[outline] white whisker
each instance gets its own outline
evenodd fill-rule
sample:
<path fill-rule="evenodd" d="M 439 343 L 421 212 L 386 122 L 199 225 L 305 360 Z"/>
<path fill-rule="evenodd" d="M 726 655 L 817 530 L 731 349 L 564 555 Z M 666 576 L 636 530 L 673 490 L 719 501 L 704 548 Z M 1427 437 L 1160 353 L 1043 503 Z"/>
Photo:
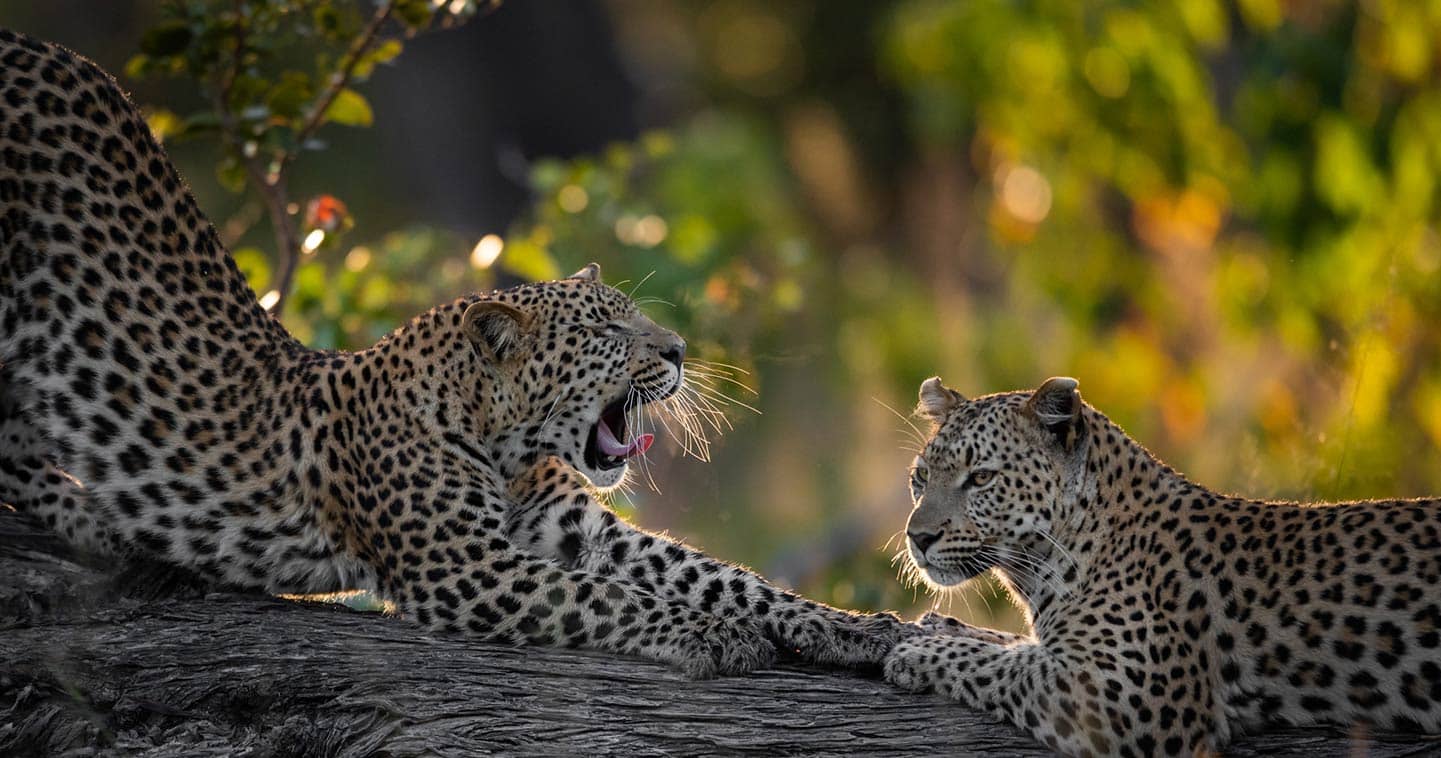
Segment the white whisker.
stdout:
<path fill-rule="evenodd" d="M 897 410 L 878 398 L 872 397 L 871 399 L 883 408 L 890 412 L 907 425 L 909 432 L 908 436 L 923 450 L 927 442 L 927 436 L 917 427 L 912 419 Z M 897 430 L 905 434 L 905 430 L 899 429 Z"/>
<path fill-rule="evenodd" d="M 648 273 L 633 286 L 627 296 L 634 300 L 635 294 L 649 279 L 655 275 L 656 271 L 654 270 Z"/>
<path fill-rule="evenodd" d="M 1052 536 L 1048 530 L 1041 529 L 1036 532 L 1047 540 L 1060 551 L 1061 555 L 1075 567 L 1079 570 L 1079 565 L 1071 553 Z"/>

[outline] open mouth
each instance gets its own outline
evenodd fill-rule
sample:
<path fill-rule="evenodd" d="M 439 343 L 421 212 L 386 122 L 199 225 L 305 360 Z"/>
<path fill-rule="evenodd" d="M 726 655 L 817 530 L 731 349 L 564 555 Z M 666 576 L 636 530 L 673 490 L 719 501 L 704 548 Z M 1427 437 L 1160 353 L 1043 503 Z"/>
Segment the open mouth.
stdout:
<path fill-rule="evenodd" d="M 625 465 L 629 458 L 642 455 L 651 447 L 654 441 L 654 435 L 649 433 L 640 434 L 630 439 L 627 421 L 628 414 L 638 403 L 630 402 L 635 393 L 627 393 L 627 397 L 611 403 L 604 408 L 588 439 L 584 453 L 585 462 L 588 466 L 601 471 L 611 470 Z"/>

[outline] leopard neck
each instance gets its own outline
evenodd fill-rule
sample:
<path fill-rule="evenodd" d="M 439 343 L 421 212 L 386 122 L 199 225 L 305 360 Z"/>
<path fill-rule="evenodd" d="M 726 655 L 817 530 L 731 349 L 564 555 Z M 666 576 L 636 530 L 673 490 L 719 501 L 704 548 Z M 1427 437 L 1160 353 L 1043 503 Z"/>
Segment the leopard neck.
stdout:
<path fill-rule="evenodd" d="M 1038 539 L 1032 550 L 1044 557 L 1050 579 L 1030 582 L 1036 586 L 1019 588 L 1029 598 L 1035 618 L 1041 619 L 1046 609 L 1067 598 L 1084 598 L 1101 567 L 1116 553 L 1130 548 L 1121 542 L 1127 527 L 1152 509 L 1165 507 L 1179 495 L 1200 489 L 1148 451 L 1100 412 L 1087 406 L 1087 434 L 1085 455 L 1065 475 L 1068 479 L 1062 487 L 1049 534 Z"/>
<path fill-rule="evenodd" d="M 520 417 L 521 399 L 512 387 L 469 340 L 457 336 L 459 317 L 473 299 L 464 297 L 421 314 L 368 349 L 349 355 L 355 366 L 348 369 L 353 379 L 341 381 L 356 407 L 364 416 L 406 426 L 410 438 L 441 448 L 504 475 L 519 472 L 526 462 L 518 450 L 526 448 L 524 419 Z"/>

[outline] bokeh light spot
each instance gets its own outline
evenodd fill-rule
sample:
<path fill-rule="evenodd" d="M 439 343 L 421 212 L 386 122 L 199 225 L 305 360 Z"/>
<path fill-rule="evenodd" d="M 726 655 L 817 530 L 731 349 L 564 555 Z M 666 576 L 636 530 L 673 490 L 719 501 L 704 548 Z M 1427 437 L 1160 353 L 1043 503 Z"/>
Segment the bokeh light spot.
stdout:
<path fill-rule="evenodd" d="M 313 229 L 305 238 L 302 244 L 302 252 L 306 254 L 313 254 L 324 242 L 326 235 L 325 231 L 321 229 Z"/>
<path fill-rule="evenodd" d="M 500 255 L 504 247 L 504 240 L 496 234 L 487 234 L 480 239 L 473 248 L 470 258 L 472 266 L 478 269 L 485 269 L 493 265 Z"/>
<path fill-rule="evenodd" d="M 1047 216 L 1051 208 L 1052 200 L 1052 189 L 1046 178 L 1037 170 L 1028 166 L 1005 167 L 999 172 L 1000 176 L 997 185 L 1001 201 L 1008 213 L 1020 221 L 1031 224 L 1037 224 Z"/>
<path fill-rule="evenodd" d="M 358 272 L 366 268 L 372 260 L 372 254 L 368 247 L 361 246 L 357 246 L 350 251 L 347 255 L 344 262 L 346 268 L 351 271 Z"/>
<path fill-rule="evenodd" d="M 584 210 L 589 204 L 589 196 L 585 189 L 577 185 L 569 184 L 560 189 L 557 196 L 557 201 L 562 210 L 571 213 L 578 213 Z"/>

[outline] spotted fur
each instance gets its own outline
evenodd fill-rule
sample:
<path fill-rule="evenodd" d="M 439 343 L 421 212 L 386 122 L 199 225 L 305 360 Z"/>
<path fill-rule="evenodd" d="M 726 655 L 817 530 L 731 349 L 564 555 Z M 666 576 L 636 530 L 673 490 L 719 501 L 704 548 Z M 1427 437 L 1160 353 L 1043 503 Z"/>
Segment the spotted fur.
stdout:
<path fill-rule="evenodd" d="M 844 665 L 879 664 L 905 630 L 893 614 L 858 614 L 834 609 L 777 588 L 746 568 L 718 561 L 663 536 L 642 531 L 625 522 L 593 497 L 586 482 L 574 469 L 557 458 L 549 458 L 513 486 L 515 501 L 509 524 L 511 541 L 531 552 L 551 558 L 567 567 L 624 579 L 668 599 L 727 618 L 748 620 L 778 645 L 809 660 Z"/>
<path fill-rule="evenodd" d="M 602 466 L 587 447 L 603 409 L 628 399 L 659 401 L 682 383 L 683 340 L 647 319 L 625 295 L 602 284 L 593 265 L 570 279 L 463 297 L 421 315 L 368 349 L 352 353 L 313 351 L 299 344 L 258 302 L 141 117 L 113 79 L 96 66 L 58 47 L 0 30 L 0 501 L 37 515 L 77 544 L 104 555 L 136 549 L 230 585 L 292 594 L 373 587 L 422 625 L 509 642 L 590 647 L 667 661 L 698 677 L 763 666 L 774 654 L 763 625 L 710 613 L 721 610 L 592 561 L 576 562 L 513 543 L 508 527 L 514 517 L 508 486 L 545 456 L 555 456 L 600 487 L 616 485 L 626 468 L 614 459 Z M 654 560 L 669 561 L 680 547 L 667 544 Z"/>
<path fill-rule="evenodd" d="M 1310 504 L 1267 502 L 1224 496 L 1194 484 L 1155 458 L 1099 412 L 1082 402 L 1074 379 L 1057 378 L 1033 392 L 1013 392 L 967 400 L 933 379 L 922 386 L 920 411 L 937 425 L 911 473 L 915 507 L 907 526 L 909 555 L 929 583 L 949 587 L 992 568 L 1029 610 L 1034 637 L 1011 636 L 932 617 L 922 622 L 937 634 L 901 641 L 885 663 L 887 679 L 910 690 L 931 690 L 1009 720 L 1052 748 L 1073 755 L 1192 755 L 1217 750 L 1239 733 L 1268 724 L 1365 724 L 1387 729 L 1441 732 L 1441 500 L 1408 500 Z"/>

